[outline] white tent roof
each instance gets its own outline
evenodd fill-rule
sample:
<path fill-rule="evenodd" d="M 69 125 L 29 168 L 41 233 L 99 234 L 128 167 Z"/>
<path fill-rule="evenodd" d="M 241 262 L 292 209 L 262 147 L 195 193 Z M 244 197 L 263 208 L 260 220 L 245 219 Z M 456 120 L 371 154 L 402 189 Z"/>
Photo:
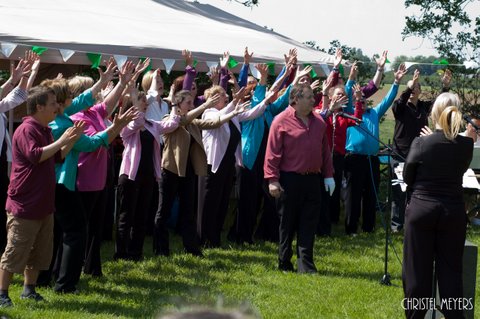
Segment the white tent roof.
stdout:
<path fill-rule="evenodd" d="M 17 58 L 26 49 L 33 45 L 49 48 L 42 56 L 42 62 L 90 65 L 86 52 L 102 53 L 103 58 L 116 54 L 131 57 L 152 57 L 154 67 L 164 67 L 161 59 L 175 59 L 174 69 L 181 70 L 184 66 L 181 50 L 186 48 L 192 51 L 198 63 L 197 68 L 201 71 L 207 70 L 205 62 L 210 61 L 217 62 L 222 53 L 228 50 L 238 62 L 243 62 L 243 52 L 246 45 L 254 54 L 254 62 L 276 62 L 280 66 L 283 62 L 283 54 L 293 47 L 297 47 L 299 63 L 311 63 L 319 74 L 324 74 L 325 64 L 333 64 L 333 57 L 324 53 L 309 48 L 298 42 L 209 5 L 182 1 L 166 0 L 83 0 L 79 1 L 65 0 L 0 0 L 0 42 L 19 44 L 9 58 Z M 74 50 L 75 54 L 65 62 L 58 49 Z M 8 58 L 0 52 L 0 58 Z"/>

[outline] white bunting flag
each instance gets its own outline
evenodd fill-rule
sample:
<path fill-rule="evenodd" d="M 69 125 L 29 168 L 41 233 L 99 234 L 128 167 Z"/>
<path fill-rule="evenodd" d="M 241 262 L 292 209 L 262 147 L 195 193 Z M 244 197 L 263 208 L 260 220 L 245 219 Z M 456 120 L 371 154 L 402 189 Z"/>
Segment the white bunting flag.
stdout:
<path fill-rule="evenodd" d="M 125 62 L 126 62 L 128 58 L 127 56 L 119 55 L 113 55 L 114 58 L 117 64 L 119 71 L 123 66 Z"/>
<path fill-rule="evenodd" d="M 214 61 L 206 61 L 206 65 L 207 64 L 209 71 L 212 67 L 216 67 L 218 66 L 218 62 Z"/>
<path fill-rule="evenodd" d="M 413 65 L 418 64 L 414 62 L 404 62 L 405 66 L 407 70 Z"/>
<path fill-rule="evenodd" d="M 330 70 L 327 64 L 320 64 L 320 66 L 326 77 L 327 76 L 330 74 Z"/>
<path fill-rule="evenodd" d="M 9 58 L 12 53 L 17 46 L 17 44 L 5 42 L 2 42 L 1 45 L 1 50 L 2 54 Z"/>
<path fill-rule="evenodd" d="M 165 66 L 165 71 L 166 69 L 167 74 L 171 74 L 170 73 L 175 63 L 175 59 L 163 59 L 163 62 Z"/>
<path fill-rule="evenodd" d="M 64 62 L 66 62 L 72 57 L 75 52 L 74 50 L 63 49 L 59 49 L 60 53 Z"/>
<path fill-rule="evenodd" d="M 250 64 L 249 67 L 251 75 L 257 79 L 260 79 L 260 72 L 256 69 L 254 65 Z"/>

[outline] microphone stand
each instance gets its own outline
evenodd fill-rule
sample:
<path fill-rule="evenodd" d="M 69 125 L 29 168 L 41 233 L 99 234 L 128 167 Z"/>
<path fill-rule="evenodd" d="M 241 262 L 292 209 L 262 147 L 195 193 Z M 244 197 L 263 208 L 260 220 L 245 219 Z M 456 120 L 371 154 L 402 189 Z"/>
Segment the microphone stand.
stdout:
<path fill-rule="evenodd" d="M 390 207 L 392 202 L 391 198 L 392 176 L 391 161 L 391 156 L 395 155 L 399 158 L 405 161 L 405 158 L 396 152 L 388 145 L 384 143 L 378 138 L 372 134 L 369 130 L 361 126 L 362 121 L 361 123 L 356 123 L 356 127 L 360 128 L 361 130 L 380 144 L 387 150 L 386 154 L 388 157 L 388 161 L 389 181 L 387 189 L 387 208 Z M 388 271 L 388 256 L 390 235 L 389 214 L 385 213 L 384 215 L 385 229 L 385 244 L 384 267 L 384 274 L 380 280 L 380 284 L 388 286 L 391 286 L 391 277 Z"/>

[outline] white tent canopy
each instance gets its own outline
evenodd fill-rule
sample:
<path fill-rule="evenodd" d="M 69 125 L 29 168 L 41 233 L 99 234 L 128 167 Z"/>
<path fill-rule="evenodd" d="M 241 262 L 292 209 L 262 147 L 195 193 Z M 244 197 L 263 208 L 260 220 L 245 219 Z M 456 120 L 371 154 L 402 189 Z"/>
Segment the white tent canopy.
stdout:
<path fill-rule="evenodd" d="M 276 62 L 278 70 L 284 62 L 283 54 L 293 47 L 297 47 L 299 63 L 311 63 L 318 74 L 325 75 L 326 64 L 333 64 L 333 57 L 329 55 L 312 49 L 298 42 L 209 5 L 176 0 L 84 0 L 80 1 L 64 0 L 44 0 L 40 1 L 22 0 L 0 0 L 0 41 L 2 48 L 0 59 L 16 58 L 32 46 L 39 46 L 49 48 L 42 56 L 42 62 L 87 65 L 91 64 L 85 53 L 102 53 L 102 60 L 114 55 L 122 55 L 130 58 L 151 57 L 153 66 L 164 68 L 164 59 L 175 59 L 173 70 L 181 70 L 185 67 L 181 53 L 182 49 L 186 48 L 192 51 L 198 63 L 197 68 L 201 71 L 207 70 L 207 62 L 216 62 L 227 49 L 238 62 L 243 62 L 243 52 L 246 45 L 254 54 L 254 62 Z M 74 51 L 73 55 L 67 59 L 61 55 L 60 48 Z M 18 44 L 9 56 L 9 43 Z"/>

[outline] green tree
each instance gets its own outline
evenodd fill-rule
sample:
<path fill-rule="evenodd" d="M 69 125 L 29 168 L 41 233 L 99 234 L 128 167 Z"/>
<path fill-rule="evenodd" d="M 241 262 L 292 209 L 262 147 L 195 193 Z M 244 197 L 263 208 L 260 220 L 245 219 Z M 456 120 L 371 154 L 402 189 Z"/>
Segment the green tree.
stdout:
<path fill-rule="evenodd" d="M 475 15 L 474 9 L 478 7 L 480 0 L 404 0 L 407 8 L 412 7 L 420 9 L 420 15 L 406 18 L 405 28 L 402 33 L 403 37 L 416 36 L 428 39 L 432 42 L 439 54 L 452 64 L 470 60 L 479 61 L 480 51 L 480 17 Z M 463 111 L 480 117 L 480 75 L 477 70 L 469 70 L 462 67 L 449 67 L 454 73 L 452 91 L 458 94 L 461 98 Z M 413 61 L 418 62 L 415 57 Z"/>
<path fill-rule="evenodd" d="M 406 8 L 412 7 L 420 9 L 420 15 L 407 17 L 405 27 L 402 33 L 403 37 L 415 36 L 430 39 L 439 53 L 451 62 L 460 62 L 464 60 L 468 60 L 480 57 L 480 17 L 475 16 L 474 8 L 479 5 L 480 0 L 405 0 L 405 4 Z"/>

